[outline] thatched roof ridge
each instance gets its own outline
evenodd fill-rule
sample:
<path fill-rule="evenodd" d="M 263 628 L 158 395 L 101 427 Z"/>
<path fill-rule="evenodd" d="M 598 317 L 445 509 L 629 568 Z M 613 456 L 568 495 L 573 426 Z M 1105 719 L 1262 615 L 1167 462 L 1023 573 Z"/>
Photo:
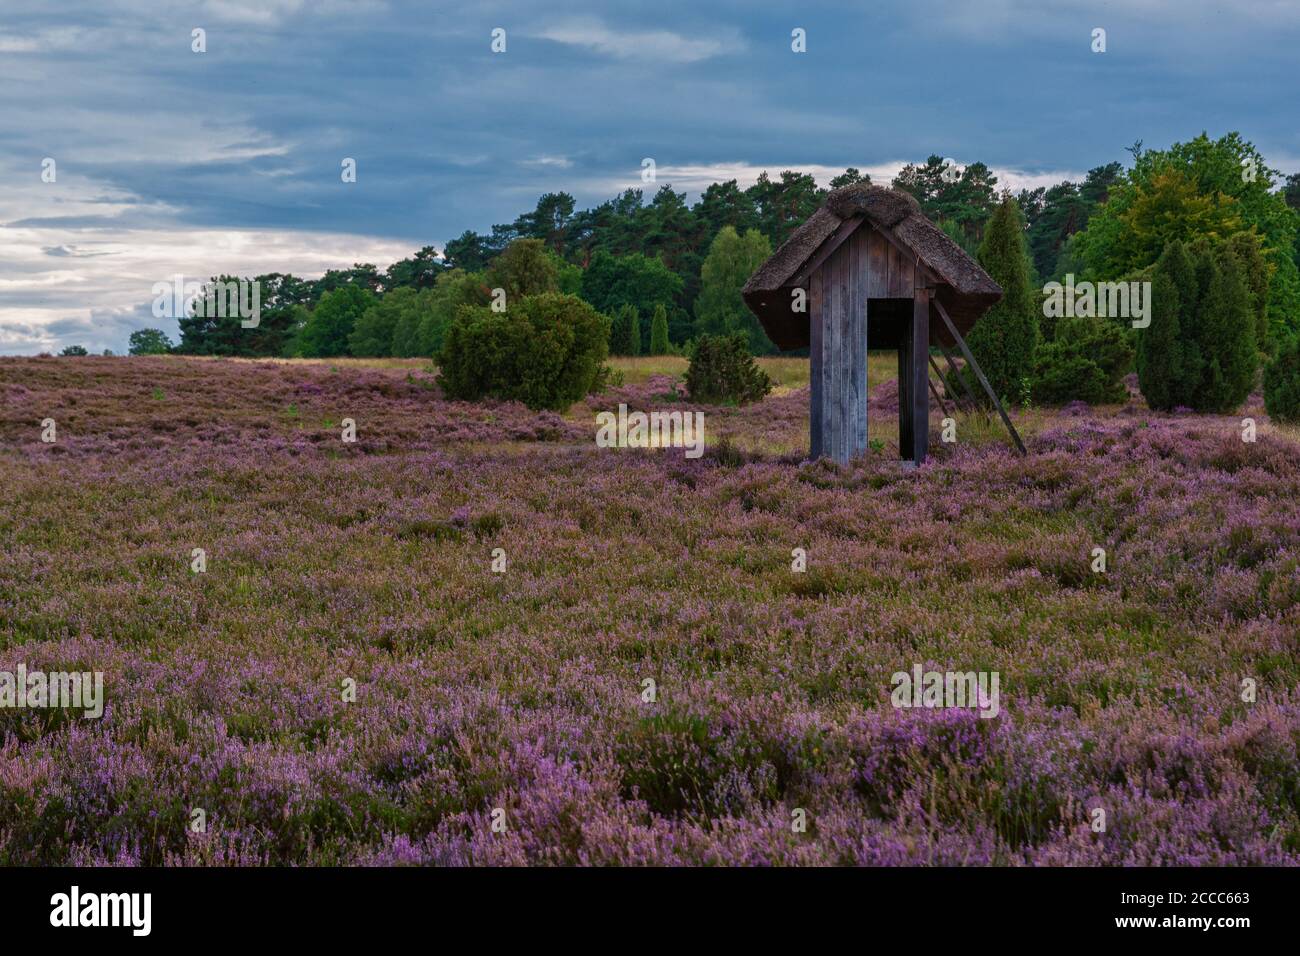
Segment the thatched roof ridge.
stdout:
<path fill-rule="evenodd" d="M 921 208 L 914 196 L 901 190 L 861 183 L 857 183 L 838 188 L 829 194 L 823 206 L 843 220 L 854 215 L 866 215 L 875 225 L 890 229 L 909 216 L 921 214 Z"/>

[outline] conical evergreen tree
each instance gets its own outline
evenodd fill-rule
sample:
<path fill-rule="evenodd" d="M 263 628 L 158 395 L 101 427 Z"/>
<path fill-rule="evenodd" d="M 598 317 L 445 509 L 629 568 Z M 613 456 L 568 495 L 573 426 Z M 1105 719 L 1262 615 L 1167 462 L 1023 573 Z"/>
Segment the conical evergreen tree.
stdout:
<path fill-rule="evenodd" d="M 1255 316 L 1252 312 L 1250 294 L 1245 282 L 1241 262 L 1227 245 L 1221 244 L 1210 252 L 1210 278 L 1202 310 L 1202 323 L 1199 332 L 1200 349 L 1206 360 L 1205 371 L 1197 401 L 1192 407 L 1206 411 L 1229 412 L 1237 408 L 1247 397 L 1254 382 L 1258 359 L 1255 343 Z"/>
<path fill-rule="evenodd" d="M 1183 406 L 1201 411 L 1228 412 L 1240 406 L 1255 383 L 1258 361 L 1256 334 L 1260 323 L 1258 306 L 1248 282 L 1249 261 L 1244 261 L 1231 244 L 1198 240 L 1187 247 L 1176 241 L 1168 244 L 1155 266 L 1152 290 L 1152 324 L 1138 333 L 1138 376 L 1143 393 L 1152 409 L 1167 409 Z"/>
<path fill-rule="evenodd" d="M 1021 215 L 1015 200 L 1008 197 L 993 214 L 978 252 L 978 261 L 1003 290 L 1003 298 L 977 322 L 967 338 L 968 344 L 997 395 L 1014 399 L 1020 396 L 1022 382 L 1032 374 L 1033 358 L 1038 340 L 1038 312 L 1042 304 L 1030 284 L 1031 268 L 1027 252 Z"/>
<path fill-rule="evenodd" d="M 1229 247 L 1241 263 L 1243 270 L 1243 279 L 1249 292 L 1251 310 L 1254 317 L 1256 347 L 1261 352 L 1271 352 L 1274 344 L 1270 341 L 1269 296 L 1270 264 L 1266 258 L 1258 235 L 1248 232 L 1239 232 L 1230 237 Z"/>
<path fill-rule="evenodd" d="M 668 353 L 669 346 L 667 312 L 663 304 L 658 304 L 655 308 L 651 324 L 650 341 L 648 355 L 664 355 Z"/>
<path fill-rule="evenodd" d="M 633 356 L 639 354 L 640 325 L 638 309 L 630 304 L 624 304 L 616 313 L 611 328 L 610 353 L 614 355 Z"/>
<path fill-rule="evenodd" d="M 1208 362 L 1215 348 L 1206 349 L 1206 326 L 1211 323 L 1207 312 L 1209 291 L 1214 277 L 1215 266 L 1210 242 L 1203 238 L 1190 243 L 1187 248 L 1191 271 L 1180 280 L 1180 327 L 1183 340 L 1183 364 L 1178 393 L 1178 405 L 1196 409 L 1204 408 L 1204 389 L 1209 377 Z"/>
<path fill-rule="evenodd" d="M 1295 423 L 1300 422 L 1300 339 L 1287 339 L 1278 344 L 1276 356 L 1266 369 L 1263 378 L 1263 387 L 1266 409 L 1271 418 L 1280 421 Z"/>
<path fill-rule="evenodd" d="M 1151 322 L 1149 327 L 1138 331 L 1136 362 L 1140 388 L 1149 408 L 1168 411 L 1181 403 L 1183 396 L 1183 370 L 1184 336 L 1180 321 L 1180 289 L 1187 289 L 1190 282 L 1194 282 L 1192 263 L 1182 242 L 1175 241 L 1168 244 L 1154 267 L 1151 292 Z"/>
<path fill-rule="evenodd" d="M 640 355 L 642 350 L 641 347 L 641 325 L 639 312 L 635 306 L 627 305 L 630 314 L 629 319 L 630 333 L 629 331 L 630 346 L 629 355 Z"/>

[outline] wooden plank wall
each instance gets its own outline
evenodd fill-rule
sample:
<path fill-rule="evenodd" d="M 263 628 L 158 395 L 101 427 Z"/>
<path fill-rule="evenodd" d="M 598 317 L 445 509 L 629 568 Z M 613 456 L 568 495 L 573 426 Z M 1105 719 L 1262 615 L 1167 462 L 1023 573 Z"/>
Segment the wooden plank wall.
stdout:
<path fill-rule="evenodd" d="M 810 331 L 810 455 L 814 458 L 825 455 L 842 464 L 866 452 L 868 445 L 867 408 L 867 357 L 869 298 L 912 298 L 915 284 L 915 267 L 895 246 L 867 224 L 850 235 L 808 279 Z"/>

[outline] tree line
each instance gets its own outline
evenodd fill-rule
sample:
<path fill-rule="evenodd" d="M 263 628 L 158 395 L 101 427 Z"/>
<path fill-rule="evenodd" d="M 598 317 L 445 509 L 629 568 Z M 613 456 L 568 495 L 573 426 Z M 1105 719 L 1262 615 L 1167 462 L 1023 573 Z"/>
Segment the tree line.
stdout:
<path fill-rule="evenodd" d="M 811 175 L 787 170 L 742 189 L 735 180 L 711 184 L 693 205 L 668 184 L 650 196 L 635 188 L 590 209 L 577 210 L 573 196 L 561 192 L 542 195 L 534 209 L 485 233 L 467 231 L 447 243 L 441 257 L 430 245 L 380 271 L 372 264 L 355 264 L 311 280 L 277 272 L 261 276 L 262 317 L 257 329 L 242 329 L 238 321 L 192 314 L 180 319 L 179 353 L 210 355 L 432 357 L 440 351 L 457 313 L 487 307 L 496 288 L 511 296 L 553 292 L 578 298 L 610 319 L 609 350 L 615 355 L 676 352 L 701 335 L 743 335 L 754 355 L 776 350 L 740 297 L 740 288 L 755 268 L 822 204 L 829 189 L 871 179 L 852 167 L 820 187 Z M 1008 294 L 974 329 L 971 343 L 998 390 L 1012 400 L 1102 399 L 1126 371 L 1160 365 L 1139 354 L 1137 339 L 1119 323 L 1044 321 L 1040 284 L 1070 274 L 1082 281 L 1149 280 L 1170 243 L 1182 243 L 1201 257 L 1219 256 L 1218 270 L 1240 271 L 1257 352 L 1265 359 L 1294 337 L 1300 324 L 1300 173 L 1283 179 L 1239 133 L 1213 140 L 1204 134 L 1161 151 L 1130 146 L 1131 162 L 1096 166 L 1081 181 L 1010 192 L 982 162 L 956 168 L 937 156 L 903 167 L 890 184 L 915 196 L 924 212 L 963 248 L 980 258 Z M 155 329 L 133 335 L 132 352 L 161 351 L 172 347 Z M 990 244 L 989 232 L 998 217 L 1005 221 L 1004 238 Z M 1225 266 L 1219 247 L 1229 248 L 1237 263 Z"/>
<path fill-rule="evenodd" d="M 1283 179 L 1237 132 L 1212 140 L 1205 134 L 1159 151 L 1132 146 L 1133 166 L 1095 168 L 1078 188 L 1069 184 L 1003 198 L 976 257 L 1004 290 L 1004 297 L 973 328 L 968 342 L 998 393 L 1010 402 L 1116 402 L 1125 399 L 1124 377 L 1133 370 L 1149 407 L 1225 413 L 1237 409 L 1257 384 L 1264 365 L 1264 395 L 1270 415 L 1283 420 L 1300 419 L 1300 379 L 1294 381 L 1300 353 L 1300 174 Z M 1118 283 L 1148 290 L 1146 315 L 1105 315 L 1091 308 L 1065 318 L 1046 306 L 1049 290 L 1034 288 L 1043 274 L 1084 283 Z"/>
<path fill-rule="evenodd" d="M 591 209 L 578 210 L 573 196 L 562 192 L 542 195 L 534 209 L 485 233 L 467 231 L 446 244 L 442 257 L 429 245 L 382 271 L 367 262 L 328 272 L 316 281 L 277 272 L 255 277 L 263 288 L 259 328 L 243 329 L 232 319 L 190 314 L 180 319 L 181 340 L 173 349 L 184 354 L 326 357 L 337 355 L 415 357 L 435 354 L 458 307 L 481 304 L 510 265 L 501 261 L 515 245 L 530 250 L 519 258 L 548 259 L 557 291 L 576 295 L 612 319 L 611 346 L 614 354 L 675 351 L 701 334 L 744 334 L 755 355 L 776 351 L 740 298 L 739 290 L 752 271 L 822 204 L 829 189 L 871 179 L 850 167 L 821 188 L 812 175 L 786 170 L 773 179 L 765 171 L 751 187 L 741 188 L 735 179 L 710 185 L 693 205 L 669 185 L 661 186 L 648 200 L 643 189 L 631 189 Z M 928 212 L 960 229 L 965 244 L 977 243 L 997 201 L 996 179 L 982 163 L 968 165 L 952 183 L 943 180 L 932 196 L 925 172 L 943 161 L 933 156 L 925 165 L 905 167 L 894 183 L 935 204 Z M 154 352 L 164 347 L 165 341 L 150 329 L 137 345 Z"/>

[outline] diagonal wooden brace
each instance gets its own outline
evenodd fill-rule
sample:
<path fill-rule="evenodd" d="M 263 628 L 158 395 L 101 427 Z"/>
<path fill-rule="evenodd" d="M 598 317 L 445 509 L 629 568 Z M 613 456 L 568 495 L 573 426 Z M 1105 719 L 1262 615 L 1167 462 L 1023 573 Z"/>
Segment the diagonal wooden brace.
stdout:
<path fill-rule="evenodd" d="M 936 346 L 944 357 L 950 372 L 951 378 L 957 380 L 966 396 L 969 409 L 973 411 L 979 408 L 979 404 L 965 377 L 957 365 L 951 352 L 940 342 L 936 341 Z M 941 376 L 947 388 L 951 379 L 946 376 Z M 954 399 L 960 408 L 961 401 L 960 396 L 954 395 Z"/>
<path fill-rule="evenodd" d="M 939 313 L 950 333 L 1001 417 L 1020 453 L 1026 455 L 1026 449 L 1000 400 L 994 392 L 977 362 L 942 304 L 935 298 L 932 303 Z"/>
<path fill-rule="evenodd" d="M 930 392 L 940 407 L 945 416 L 950 415 L 948 405 L 935 386 L 933 380 L 927 376 L 927 380 Z M 928 358 L 930 366 L 939 377 L 941 383 L 944 379 L 942 373 L 932 356 Z"/>

